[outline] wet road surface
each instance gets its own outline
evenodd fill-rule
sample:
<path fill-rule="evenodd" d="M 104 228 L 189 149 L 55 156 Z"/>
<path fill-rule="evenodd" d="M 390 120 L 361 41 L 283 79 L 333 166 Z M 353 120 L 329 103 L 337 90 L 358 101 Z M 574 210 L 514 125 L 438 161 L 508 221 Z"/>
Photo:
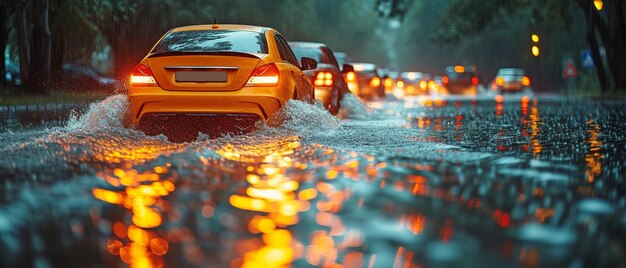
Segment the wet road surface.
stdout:
<path fill-rule="evenodd" d="M 543 97 L 532 99 L 510 97 L 498 103 L 491 99 L 449 98 L 419 98 L 370 102 L 367 106 L 351 96 L 345 100 L 338 119 L 318 107 L 299 102 L 290 102 L 284 111 L 288 118 L 281 127 L 264 128 L 251 134 L 210 139 L 203 137 L 189 144 L 170 143 L 163 137 L 148 137 L 135 130 L 123 128 L 120 123 L 128 102 L 119 94 L 94 105 L 82 116 L 72 118 L 62 127 L 0 133 L 0 267 L 254 267 L 486 267 L 623 267 L 626 262 L 626 184 L 622 179 L 625 173 L 626 102 L 615 100 L 592 100 Z"/>

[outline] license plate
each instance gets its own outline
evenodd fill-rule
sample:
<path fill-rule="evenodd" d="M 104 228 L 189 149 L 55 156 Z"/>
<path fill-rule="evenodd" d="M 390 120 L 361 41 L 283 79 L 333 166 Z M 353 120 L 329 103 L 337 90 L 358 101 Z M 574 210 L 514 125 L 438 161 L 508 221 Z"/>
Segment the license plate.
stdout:
<path fill-rule="evenodd" d="M 176 82 L 227 82 L 227 72 L 221 72 L 199 71 L 178 71 L 175 75 Z"/>

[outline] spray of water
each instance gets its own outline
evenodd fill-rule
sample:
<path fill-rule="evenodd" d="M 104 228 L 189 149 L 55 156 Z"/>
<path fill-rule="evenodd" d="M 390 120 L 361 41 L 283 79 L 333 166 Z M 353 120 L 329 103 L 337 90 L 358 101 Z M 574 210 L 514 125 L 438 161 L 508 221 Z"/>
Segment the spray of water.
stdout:
<path fill-rule="evenodd" d="M 92 132 L 101 131 L 109 131 L 123 128 L 124 117 L 127 113 L 129 103 L 127 96 L 120 94 L 109 97 L 102 101 L 91 104 L 85 114 L 79 116 L 75 114 L 71 116 L 66 125 L 66 130 L 71 131 L 88 131 Z"/>

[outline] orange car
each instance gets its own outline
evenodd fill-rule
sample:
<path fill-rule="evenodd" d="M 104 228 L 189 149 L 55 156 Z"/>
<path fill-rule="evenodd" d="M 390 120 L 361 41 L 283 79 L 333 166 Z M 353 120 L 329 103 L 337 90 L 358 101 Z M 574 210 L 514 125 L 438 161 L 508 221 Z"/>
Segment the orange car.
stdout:
<path fill-rule="evenodd" d="M 306 58 L 302 60 L 302 69 L 287 42 L 278 32 L 270 28 L 239 25 L 221 25 L 213 24 L 182 27 L 171 30 L 162 37 L 151 50 L 132 71 L 129 90 L 130 112 L 132 123 L 148 135 L 165 134 L 169 137 L 183 131 L 188 132 L 186 139 L 194 138 L 199 131 L 208 134 L 221 134 L 229 132 L 241 132 L 253 126 L 259 120 L 266 121 L 291 99 L 312 101 L 314 97 L 314 88 L 302 71 L 316 68 L 317 63 L 312 59 Z"/>

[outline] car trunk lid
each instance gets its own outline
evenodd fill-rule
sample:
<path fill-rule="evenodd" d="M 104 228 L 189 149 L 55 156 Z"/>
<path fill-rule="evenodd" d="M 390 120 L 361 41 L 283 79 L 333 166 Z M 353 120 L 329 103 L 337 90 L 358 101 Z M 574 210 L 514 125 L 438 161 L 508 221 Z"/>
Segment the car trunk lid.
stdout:
<path fill-rule="evenodd" d="M 209 53 L 180 54 L 168 53 L 170 54 L 154 55 L 147 58 L 148 67 L 151 69 L 158 84 L 165 90 L 180 91 L 233 91 L 242 88 L 246 83 L 251 74 L 260 61 L 265 54 L 231 53 L 207 54 Z"/>

